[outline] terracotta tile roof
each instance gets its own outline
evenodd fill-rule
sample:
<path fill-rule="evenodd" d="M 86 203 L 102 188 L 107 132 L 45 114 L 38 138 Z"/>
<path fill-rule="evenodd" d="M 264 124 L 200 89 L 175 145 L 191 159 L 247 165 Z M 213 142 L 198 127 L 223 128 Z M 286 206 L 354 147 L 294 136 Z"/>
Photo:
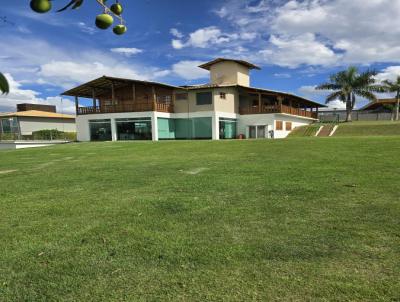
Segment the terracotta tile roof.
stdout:
<path fill-rule="evenodd" d="M 0 114 L 0 117 L 33 117 L 50 118 L 54 118 L 71 119 L 75 119 L 75 117 L 76 116 L 57 113 L 40 111 L 34 110 L 29 110 L 31 111 L 26 111 L 16 112 L 12 113 Z"/>
<path fill-rule="evenodd" d="M 393 99 L 379 99 L 379 100 L 375 102 L 371 102 L 366 105 L 363 107 L 358 110 L 373 110 L 381 106 L 382 105 L 395 105 L 397 101 L 395 98 L 391 98 Z"/>
<path fill-rule="evenodd" d="M 259 70 L 261 69 L 260 67 L 246 61 L 242 60 L 231 59 L 225 58 L 218 58 L 216 59 L 201 65 L 198 67 L 208 70 L 210 70 L 211 66 L 218 63 L 223 62 L 234 62 L 247 67 L 250 69 L 255 69 Z"/>

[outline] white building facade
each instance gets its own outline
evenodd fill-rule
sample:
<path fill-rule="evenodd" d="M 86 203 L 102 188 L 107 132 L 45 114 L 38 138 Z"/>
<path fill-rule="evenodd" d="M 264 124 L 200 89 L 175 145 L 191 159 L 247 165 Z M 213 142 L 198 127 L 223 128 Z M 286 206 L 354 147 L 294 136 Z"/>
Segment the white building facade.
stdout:
<path fill-rule="evenodd" d="M 286 138 L 295 128 L 313 123 L 318 120 L 318 109 L 322 105 L 295 95 L 250 86 L 250 70 L 259 68 L 247 62 L 227 59 L 218 59 L 199 67 L 210 70 L 210 83 L 205 85 L 189 86 L 173 86 L 160 83 L 105 77 L 89 82 L 64 93 L 64 95 L 74 96 L 76 100 L 77 113 L 76 124 L 78 141 L 154 140 L 209 139 L 215 140 L 244 138 L 257 139 Z M 79 106 L 79 97 L 92 99 L 92 106 Z"/>

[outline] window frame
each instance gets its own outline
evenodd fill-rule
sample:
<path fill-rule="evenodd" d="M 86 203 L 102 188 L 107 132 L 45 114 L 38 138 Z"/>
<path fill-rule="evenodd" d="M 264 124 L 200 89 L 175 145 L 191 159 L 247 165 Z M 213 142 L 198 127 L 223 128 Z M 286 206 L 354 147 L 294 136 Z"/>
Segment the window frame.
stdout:
<path fill-rule="evenodd" d="M 275 130 L 278 131 L 283 131 L 283 121 L 277 120 L 275 122 Z"/>
<path fill-rule="evenodd" d="M 199 106 L 209 106 L 213 104 L 213 95 L 212 91 L 207 91 L 205 92 L 197 92 L 196 95 L 196 105 Z M 199 96 L 202 95 L 209 95 L 210 97 L 210 102 L 208 103 L 199 103 Z"/>

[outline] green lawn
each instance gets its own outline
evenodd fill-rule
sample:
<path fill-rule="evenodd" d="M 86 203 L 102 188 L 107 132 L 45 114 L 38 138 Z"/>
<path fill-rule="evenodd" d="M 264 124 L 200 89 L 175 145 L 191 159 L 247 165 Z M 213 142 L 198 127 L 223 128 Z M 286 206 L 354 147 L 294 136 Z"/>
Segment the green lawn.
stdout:
<path fill-rule="evenodd" d="M 0 301 L 400 301 L 400 220 L 399 161 L 400 137 L 353 138 L 297 138 L 273 141 L 177 142 L 151 143 L 82 143 L 39 149 L 0 152 Z"/>
<path fill-rule="evenodd" d="M 389 136 L 400 135 L 400 122 L 382 121 L 358 121 L 350 123 L 341 123 L 334 136 Z"/>

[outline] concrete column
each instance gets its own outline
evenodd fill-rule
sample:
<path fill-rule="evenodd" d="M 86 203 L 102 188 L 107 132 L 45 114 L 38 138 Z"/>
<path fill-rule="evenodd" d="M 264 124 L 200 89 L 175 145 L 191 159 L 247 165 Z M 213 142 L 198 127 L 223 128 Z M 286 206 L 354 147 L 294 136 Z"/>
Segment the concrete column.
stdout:
<path fill-rule="evenodd" d="M 111 121 L 111 129 L 112 141 L 117 141 L 117 131 L 116 122 L 114 118 L 112 118 Z"/>
<path fill-rule="evenodd" d="M 152 126 L 152 139 L 153 141 L 157 141 L 159 140 L 158 135 L 158 121 L 157 112 L 152 112 L 152 118 L 151 116 Z"/>
<path fill-rule="evenodd" d="M 214 113 L 212 117 L 212 139 L 215 140 L 219 140 L 219 117 L 218 115 Z"/>

